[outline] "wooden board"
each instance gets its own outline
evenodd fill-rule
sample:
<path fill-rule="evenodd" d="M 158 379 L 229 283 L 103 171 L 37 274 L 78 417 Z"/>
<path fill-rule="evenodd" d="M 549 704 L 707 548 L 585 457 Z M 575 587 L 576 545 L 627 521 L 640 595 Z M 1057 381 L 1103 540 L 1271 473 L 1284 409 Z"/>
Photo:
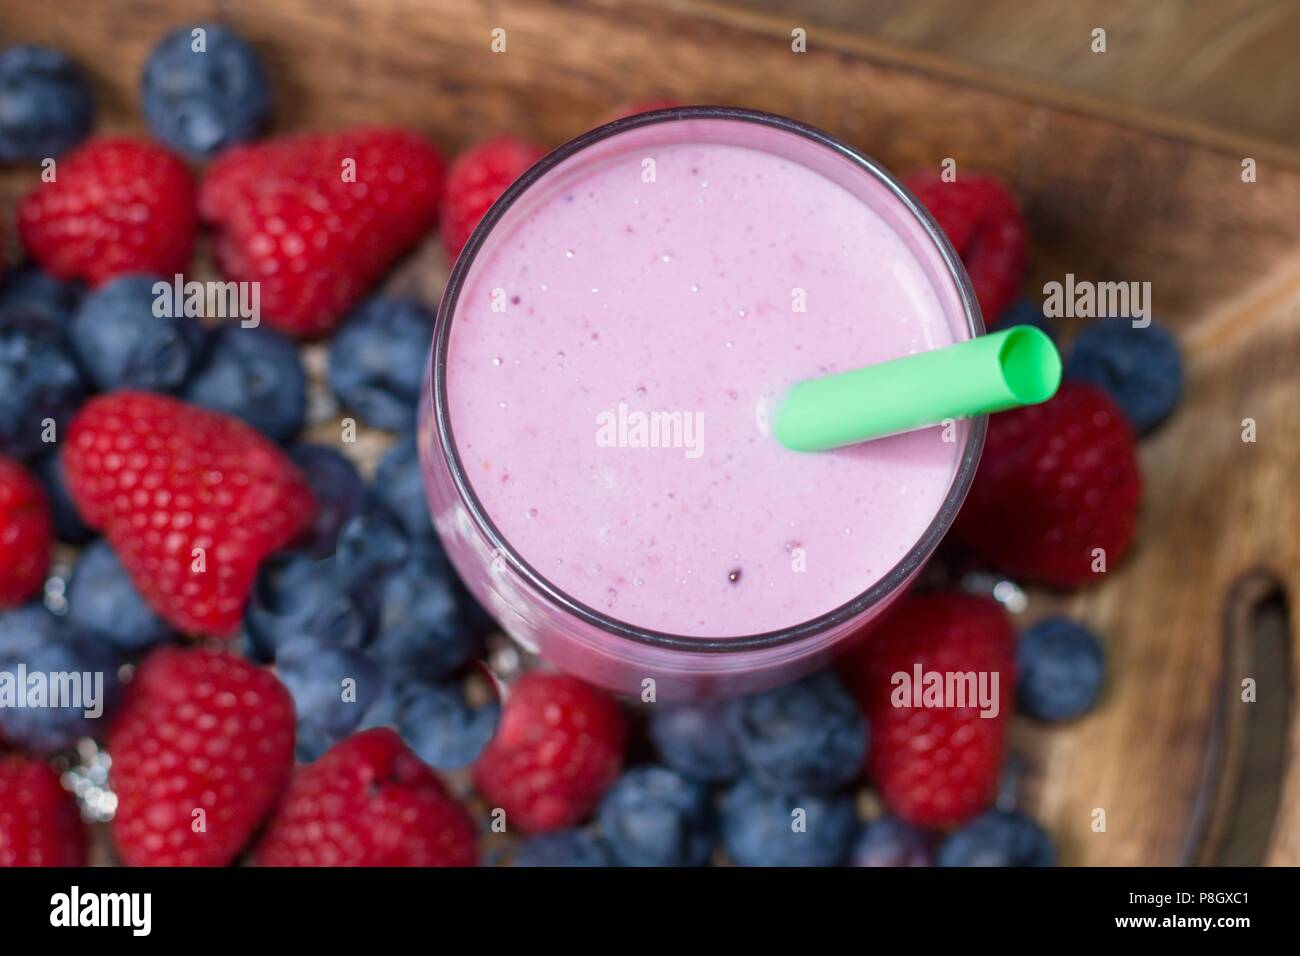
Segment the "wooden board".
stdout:
<path fill-rule="evenodd" d="M 232 22 L 267 55 L 278 90 L 280 130 L 385 121 L 421 128 L 450 148 L 504 129 L 554 144 L 574 135 L 621 102 L 659 97 L 764 108 L 811 121 L 901 170 L 955 158 L 959 168 L 987 167 L 1010 179 L 1023 202 L 1035 235 L 1031 290 L 1070 271 L 1081 279 L 1151 281 L 1156 312 L 1179 333 L 1189 366 L 1188 396 L 1176 417 L 1141 446 L 1146 490 L 1136 551 L 1100 585 L 1071 597 L 1034 594 L 1031 612 L 1064 605 L 1106 635 L 1111 669 L 1104 702 L 1093 715 L 1064 729 L 1017 727 L 1017 744 L 1027 771 L 1023 796 L 1061 843 L 1065 863 L 1123 864 L 1219 861 L 1300 863 L 1300 744 L 1290 694 L 1297 680 L 1296 623 L 1287 616 L 1300 592 L 1300 375 L 1300 154 L 1043 91 L 807 25 L 808 53 L 791 52 L 790 22 L 720 6 L 580 0 L 504 5 L 488 2 L 249 0 L 62 0 L 57 4 L 8 4 L 0 12 L 0 36 L 61 45 L 93 70 L 108 128 L 137 127 L 135 86 L 147 51 L 165 27 L 211 16 Z M 1258 680 L 1258 702 L 1242 703 L 1239 685 L 1246 676 Z M 9 194 L 32 180 L 26 171 L 3 176 Z M 490 52 L 491 31 L 506 29 L 507 52 Z M 1242 182 L 1242 160 L 1258 163 L 1258 182 Z M 1240 438 L 1245 418 L 1256 421 L 1257 442 Z M 1105 810 L 1106 831 L 1093 831 L 1096 809 Z"/>

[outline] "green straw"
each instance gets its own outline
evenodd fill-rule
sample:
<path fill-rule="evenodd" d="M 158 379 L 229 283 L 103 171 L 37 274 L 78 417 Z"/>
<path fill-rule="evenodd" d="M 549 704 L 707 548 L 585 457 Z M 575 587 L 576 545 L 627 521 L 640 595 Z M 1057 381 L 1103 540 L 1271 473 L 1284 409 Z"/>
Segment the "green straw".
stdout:
<path fill-rule="evenodd" d="M 1061 359 L 1049 336 L 1033 326 L 1022 325 L 965 342 L 842 373 L 796 383 L 776 411 L 774 433 L 783 446 L 798 451 L 821 451 L 939 424 L 949 419 L 966 418 L 1042 402 L 1054 395 L 1061 380 Z"/>

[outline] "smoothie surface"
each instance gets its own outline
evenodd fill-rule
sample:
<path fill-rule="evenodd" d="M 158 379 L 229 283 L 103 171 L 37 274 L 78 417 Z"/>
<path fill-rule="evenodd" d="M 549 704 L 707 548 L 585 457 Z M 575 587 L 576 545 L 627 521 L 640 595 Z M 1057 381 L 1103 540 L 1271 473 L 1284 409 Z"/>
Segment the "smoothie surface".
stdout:
<path fill-rule="evenodd" d="M 524 195 L 516 222 L 491 238 L 459 300 L 451 331 L 447 384 L 452 433 L 474 492 L 503 536 L 540 575 L 590 608 L 641 628 L 684 636 L 727 637 L 764 633 L 804 622 L 844 604 L 879 580 L 914 546 L 936 514 L 952 483 L 961 446 L 933 428 L 832 452 L 801 454 L 783 449 L 766 428 L 773 403 L 791 383 L 950 344 L 953 336 L 923 266 L 882 217 L 838 184 L 791 160 L 747 147 L 689 142 L 608 157 Z M 646 182 L 646 157 L 653 157 L 653 181 Z"/>

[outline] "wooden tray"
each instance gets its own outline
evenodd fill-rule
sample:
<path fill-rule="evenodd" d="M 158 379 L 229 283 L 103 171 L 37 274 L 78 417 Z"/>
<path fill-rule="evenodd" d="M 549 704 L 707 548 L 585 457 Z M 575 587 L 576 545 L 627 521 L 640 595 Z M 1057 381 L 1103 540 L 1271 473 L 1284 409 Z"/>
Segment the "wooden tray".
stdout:
<path fill-rule="evenodd" d="M 267 56 L 279 96 L 278 130 L 384 121 L 421 128 L 450 149 L 503 129 L 555 144 L 583 130 L 619 103 L 656 97 L 757 107 L 798 117 L 842 137 L 895 168 L 936 167 L 944 157 L 998 172 L 1014 183 L 1034 230 L 1032 290 L 1071 271 L 1080 279 L 1151 281 L 1156 312 L 1181 338 L 1189 370 L 1188 396 L 1174 419 L 1141 445 L 1146 490 L 1137 549 L 1102 584 L 1072 597 L 1033 594 L 1030 614 L 1060 605 L 1092 622 L 1108 642 L 1110 673 L 1104 701 L 1092 716 L 1064 728 L 1017 727 L 1017 747 L 1027 771 L 1022 796 L 1058 840 L 1069 864 L 1300 863 L 1300 735 L 1292 724 L 1298 626 L 1287 616 L 1300 590 L 1300 286 L 1300 154 L 1011 82 L 783 19 L 723 7 L 614 0 L 550 0 L 525 4 L 407 0 L 171 0 L 61 0 L 56 4 L 6 4 L 0 11 L 0 37 L 62 46 L 94 73 L 106 129 L 139 128 L 136 84 L 147 52 L 166 28 L 205 18 L 226 19 Z M 443 267 L 435 264 L 407 279 L 435 295 Z M 33 181 L 25 170 L 0 177 L 8 196 Z M 807 53 L 791 52 L 793 28 L 807 29 Z M 1242 679 L 1257 680 L 1257 703 L 1241 702 Z M 506 29 L 506 53 L 491 53 L 492 30 Z M 1242 160 L 1257 162 L 1258 182 L 1242 182 Z M 1241 441 L 1244 418 L 1256 420 L 1257 442 Z M 1106 831 L 1094 832 L 1094 809 L 1105 810 Z"/>

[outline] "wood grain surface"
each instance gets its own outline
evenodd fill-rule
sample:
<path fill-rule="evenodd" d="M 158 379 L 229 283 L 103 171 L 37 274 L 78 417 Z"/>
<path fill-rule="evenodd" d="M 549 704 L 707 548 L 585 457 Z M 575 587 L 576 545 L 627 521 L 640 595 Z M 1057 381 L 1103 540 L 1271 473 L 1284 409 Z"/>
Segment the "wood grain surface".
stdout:
<path fill-rule="evenodd" d="M 784 113 L 825 128 L 901 171 L 954 157 L 960 169 L 991 168 L 1012 182 L 1035 234 L 1029 290 L 1073 272 L 1079 279 L 1151 281 L 1156 313 L 1178 332 L 1188 364 L 1188 396 L 1174 418 L 1141 444 L 1146 492 L 1137 547 L 1101 584 L 1073 596 L 1034 593 L 1029 615 L 1064 606 L 1106 635 L 1110 671 L 1104 702 L 1090 717 L 1063 728 L 1017 726 L 1017 745 L 1027 770 L 1024 797 L 1061 844 L 1066 864 L 1156 864 L 1221 861 L 1247 807 L 1273 807 L 1256 826 L 1255 862 L 1300 863 L 1300 740 L 1288 696 L 1298 680 L 1294 606 L 1300 590 L 1300 375 L 1300 153 L 1027 85 L 808 24 L 808 53 L 791 52 L 789 18 L 701 4 L 562 0 L 517 4 L 478 2 L 251 0 L 63 0 L 0 8 L 0 36 L 59 44 L 91 66 L 110 128 L 136 128 L 136 84 L 146 52 L 166 27 L 209 16 L 232 22 L 268 56 L 278 93 L 279 129 L 390 121 L 421 128 L 450 148 L 504 129 L 556 144 L 591 125 L 617 103 L 659 97 L 757 107 Z M 1267 654 L 1254 635 L 1255 608 L 1266 598 L 1283 611 L 1277 645 Z M 1257 711 L 1240 699 L 1245 676 L 1288 706 Z M 30 171 L 0 178 L 9 195 L 32 182 Z M 488 46 L 495 27 L 507 30 L 507 53 L 494 55 Z M 1258 163 L 1258 182 L 1242 182 L 1242 160 Z M 1258 441 L 1241 441 L 1245 418 L 1256 421 Z M 1106 831 L 1093 831 L 1095 809 L 1106 811 Z"/>

